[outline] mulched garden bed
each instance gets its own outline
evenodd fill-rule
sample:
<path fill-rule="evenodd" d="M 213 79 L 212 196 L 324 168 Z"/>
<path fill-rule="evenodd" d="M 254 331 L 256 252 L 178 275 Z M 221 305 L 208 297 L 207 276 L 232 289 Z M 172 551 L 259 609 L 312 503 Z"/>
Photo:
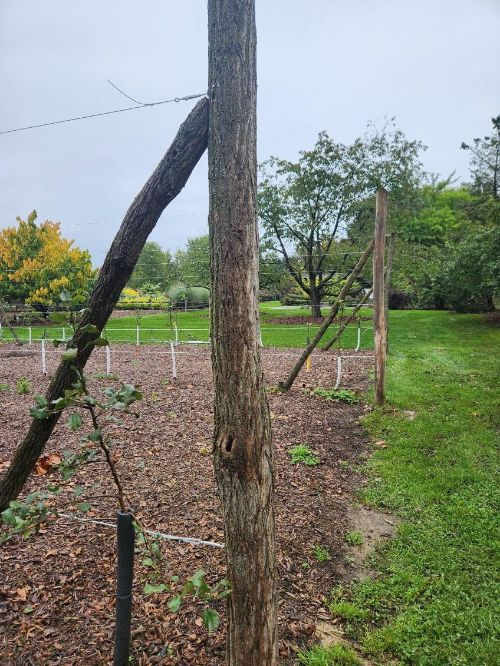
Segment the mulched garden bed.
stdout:
<path fill-rule="evenodd" d="M 315 623 L 329 618 L 322 599 L 349 569 L 344 541 L 353 489 L 359 484 L 358 464 L 364 461 L 368 443 L 358 420 L 367 407 L 331 401 L 312 395 L 308 388 L 333 386 L 336 370 L 335 353 L 315 352 L 310 372 L 302 371 L 289 394 L 269 393 L 275 449 L 277 526 L 280 597 L 280 651 L 283 664 L 294 664 L 296 648 L 311 641 Z M 134 347 L 125 345 L 113 347 L 112 370 L 121 380 L 138 385 L 146 397 L 134 407 L 141 418 L 128 417 L 123 426 L 114 425 L 114 455 L 131 503 L 146 528 L 218 542 L 223 542 L 221 510 L 216 491 L 211 460 L 212 408 L 210 350 L 187 345 L 177 348 L 177 380 L 172 381 L 169 351 L 163 346 Z M 58 517 L 25 542 L 17 537 L 5 544 L 0 554 L 0 661 L 2 665 L 100 665 L 112 663 L 115 580 L 115 533 L 107 527 Z M 224 603 L 217 605 L 222 617 L 221 627 L 210 637 L 200 623 L 200 603 L 186 603 L 176 615 L 167 610 L 168 594 L 144 596 L 142 592 L 147 572 L 137 557 L 134 592 L 133 663 L 145 666 L 150 664 L 215 666 L 224 663 Z M 37 347 L 35 356 L 5 356 L 14 346 L 0 346 L 1 421 L 0 471 L 26 430 L 33 393 L 45 391 L 50 377 L 41 375 Z M 74 507 L 75 502 L 87 501 L 92 504 L 91 519 L 113 521 L 117 504 L 107 468 L 102 464 L 88 464 L 72 478 L 56 501 L 62 512 L 83 516 Z M 167 574 L 186 578 L 202 567 L 212 582 L 225 576 L 223 550 L 162 541 Z M 298 356 L 294 350 L 264 349 L 263 358 L 267 385 L 275 386 Z M 360 352 L 360 358 L 345 360 L 342 387 L 358 391 L 366 389 L 372 360 Z M 68 428 L 65 417 L 57 427 L 44 454 L 60 454 L 79 447 L 79 436 Z M 92 392 L 116 382 L 101 377 L 106 365 L 101 349 L 93 355 L 87 369 Z M 289 447 L 307 443 L 322 462 L 314 467 L 290 463 Z M 58 472 L 51 471 L 45 476 L 31 475 L 25 494 L 58 481 Z M 15 383 L 23 376 L 31 382 L 31 395 L 17 395 Z M 313 554 L 314 546 L 324 546 L 333 559 L 318 563 Z M 49 354 L 49 376 L 57 366 L 58 355 Z M 85 493 L 75 501 L 73 487 L 85 487 Z"/>

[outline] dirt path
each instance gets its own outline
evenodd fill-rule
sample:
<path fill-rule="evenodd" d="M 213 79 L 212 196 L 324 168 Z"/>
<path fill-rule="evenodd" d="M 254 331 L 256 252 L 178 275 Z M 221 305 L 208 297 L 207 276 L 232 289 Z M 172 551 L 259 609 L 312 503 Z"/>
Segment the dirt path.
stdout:
<path fill-rule="evenodd" d="M 279 554 L 281 656 L 284 663 L 293 663 L 294 647 L 312 639 L 314 624 L 328 618 L 321 599 L 349 568 L 344 541 L 352 490 L 360 482 L 356 469 L 367 451 L 365 436 L 358 421 L 364 410 L 363 406 L 328 401 L 312 395 L 306 388 L 318 386 L 331 387 L 335 380 L 335 353 L 315 353 L 311 370 L 302 373 L 288 395 L 269 393 L 276 457 L 276 493 Z M 177 349 L 177 381 L 172 381 L 169 349 L 159 346 L 136 348 L 126 345 L 113 348 L 112 371 L 124 381 L 139 385 L 146 397 L 137 407 L 140 417 L 112 427 L 116 442 L 114 453 L 131 503 L 147 528 L 219 542 L 223 541 L 222 523 L 211 463 L 212 403 L 209 350 L 186 345 Z M 113 609 L 115 556 L 114 531 L 102 526 L 57 517 L 38 535 L 24 542 L 17 538 L 2 547 L 0 558 L 0 650 L 2 666 L 14 664 L 96 666 L 111 663 L 114 613 Z M 216 633 L 209 637 L 197 619 L 197 604 L 188 604 L 175 616 L 167 610 L 168 595 L 142 595 L 146 571 L 138 561 L 134 589 L 133 652 L 136 664 L 214 665 L 223 663 L 224 620 Z M 11 346 L 0 346 L 1 417 L 0 466 L 9 459 L 26 427 L 28 410 L 33 401 L 33 392 L 43 392 L 49 380 L 40 374 L 38 350 L 36 356 L 5 357 Z M 113 520 L 116 504 L 106 467 L 100 463 L 85 466 L 56 500 L 62 511 L 79 515 L 74 502 L 90 501 L 93 519 Z M 211 581 L 224 576 L 223 551 L 215 548 L 168 543 L 162 544 L 166 573 L 186 578 L 202 567 Z M 267 385 L 275 385 L 298 355 L 292 350 L 264 349 L 263 354 Z M 371 359 L 361 358 L 345 361 L 342 387 L 358 390 L 366 389 Z M 60 453 L 80 447 L 78 438 L 65 423 L 59 423 L 46 453 Z M 319 466 L 291 465 L 289 447 L 306 443 L 320 458 Z M 98 391 L 111 382 L 95 376 L 105 370 L 104 355 L 101 350 L 90 362 L 91 390 Z M 56 481 L 57 473 L 31 478 L 26 493 Z M 32 394 L 17 396 L 16 383 L 21 376 L 30 379 Z M 326 548 L 333 558 L 321 563 L 312 555 L 315 546 Z M 57 356 L 53 353 L 48 360 L 49 375 L 56 368 Z M 72 490 L 77 486 L 86 490 L 76 501 Z"/>

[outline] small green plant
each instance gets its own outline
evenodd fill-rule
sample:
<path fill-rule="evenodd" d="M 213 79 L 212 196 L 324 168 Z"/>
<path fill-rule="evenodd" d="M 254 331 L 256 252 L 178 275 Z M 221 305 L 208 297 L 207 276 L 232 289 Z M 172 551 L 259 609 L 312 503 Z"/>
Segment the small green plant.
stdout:
<path fill-rule="evenodd" d="M 318 545 L 313 548 L 313 554 L 315 558 L 318 562 L 322 562 L 331 561 L 332 557 L 328 549 L 322 546 Z"/>
<path fill-rule="evenodd" d="M 0 384 L 0 392 L 10 392 L 11 388 L 9 384 L 1 383 Z"/>
<path fill-rule="evenodd" d="M 329 389 L 318 387 L 313 390 L 314 394 L 324 398 L 330 401 L 340 401 L 345 402 L 349 404 L 355 404 L 360 402 L 360 397 L 354 392 L 347 389 Z"/>
<path fill-rule="evenodd" d="M 113 373 L 108 374 L 104 372 L 102 373 L 95 373 L 93 376 L 94 379 L 101 380 L 107 380 L 118 381 L 118 379 L 117 375 Z"/>
<path fill-rule="evenodd" d="M 334 599 L 331 601 L 327 602 L 327 607 L 334 617 L 340 618 L 348 622 L 356 623 L 366 620 L 369 614 L 368 611 L 344 599 Z"/>
<path fill-rule="evenodd" d="M 298 653 L 298 663 L 302 666 L 360 666 L 362 662 L 357 657 L 355 653 L 348 647 L 341 645 L 333 645 L 326 647 L 318 645 L 306 651 L 302 651 Z"/>
<path fill-rule="evenodd" d="M 358 531 L 351 531 L 353 532 L 348 532 L 345 536 L 345 541 L 350 545 L 355 546 L 359 546 L 363 544 L 363 538 L 362 534 Z"/>
<path fill-rule="evenodd" d="M 27 378 L 23 377 L 18 380 L 16 386 L 16 391 L 18 395 L 24 395 L 29 394 L 31 390 L 31 386 L 30 382 Z"/>
<path fill-rule="evenodd" d="M 283 393 L 283 389 L 279 386 L 275 386 L 271 385 L 265 387 L 265 391 L 270 394 L 281 394 Z"/>
<path fill-rule="evenodd" d="M 231 592 L 230 582 L 226 579 L 219 580 L 212 586 L 206 582 L 206 575 L 203 569 L 199 569 L 182 584 L 177 576 L 171 576 L 166 583 L 163 574 L 164 569 L 160 542 L 156 539 L 151 539 L 136 521 L 135 526 L 137 533 L 137 543 L 143 554 L 142 564 L 148 571 L 148 579 L 143 588 L 144 595 L 169 593 L 173 594 L 167 604 L 169 610 L 173 613 L 178 613 L 186 596 L 202 602 L 204 606 L 201 612 L 201 619 L 209 634 L 217 630 L 220 623 L 219 613 L 210 605 L 214 602 L 226 598 Z"/>
<path fill-rule="evenodd" d="M 40 527 L 54 511 L 46 503 L 47 494 L 40 491 L 36 491 L 26 497 L 23 502 L 15 500 L 11 501 L 8 508 L 0 514 L 1 522 L 8 528 L 0 533 L 0 544 L 4 543 L 18 534 L 26 538 L 39 532 Z"/>
<path fill-rule="evenodd" d="M 304 444 L 300 444 L 295 446 L 294 446 L 289 449 L 289 455 L 290 455 L 292 464 L 296 464 L 301 463 L 308 466 L 315 466 L 320 464 L 320 460 L 316 456 L 314 452 L 310 449 L 308 445 Z"/>

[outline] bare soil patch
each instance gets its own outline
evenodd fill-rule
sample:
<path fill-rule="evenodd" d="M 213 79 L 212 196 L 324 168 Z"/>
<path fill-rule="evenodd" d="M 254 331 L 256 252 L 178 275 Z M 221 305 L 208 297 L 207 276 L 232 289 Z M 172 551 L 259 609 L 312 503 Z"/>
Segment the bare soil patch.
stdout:
<path fill-rule="evenodd" d="M 315 624 L 328 619 L 321 599 L 346 576 L 348 550 L 343 537 L 351 527 L 349 512 L 353 489 L 359 484 L 358 465 L 367 457 L 368 445 L 359 421 L 366 407 L 326 401 L 306 390 L 317 386 L 332 387 L 336 376 L 335 353 L 313 353 L 311 371 L 302 371 L 289 394 L 269 393 L 275 451 L 281 655 L 284 664 L 294 664 L 295 648 L 313 639 Z M 127 344 L 113 348 L 112 371 L 123 381 L 138 384 L 146 397 L 137 407 L 140 417 L 114 427 L 115 457 L 131 503 L 148 529 L 219 542 L 224 540 L 220 507 L 211 465 L 212 391 L 209 349 L 185 345 L 178 348 L 176 382 L 171 379 L 170 351 L 164 346 L 133 347 Z M 29 540 L 15 539 L 3 546 L 0 556 L 0 651 L 2 665 L 101 665 L 112 663 L 115 579 L 115 533 L 106 527 L 59 517 Z M 215 666 L 224 662 L 224 607 L 219 607 L 223 620 L 218 631 L 210 637 L 197 621 L 199 606 L 188 604 L 175 616 L 167 609 L 168 595 L 142 595 L 146 572 L 138 559 L 135 575 L 133 631 L 133 662 L 142 666 L 151 664 Z M 0 465 L 10 459 L 26 429 L 34 392 L 44 392 L 50 379 L 41 375 L 38 355 L 5 358 L 4 353 L 15 346 L 4 345 L 0 367 L 1 401 Z M 77 514 L 72 486 L 85 487 L 85 493 L 77 501 L 87 500 L 93 504 L 92 518 L 113 521 L 117 504 L 106 466 L 98 463 L 85 466 L 56 500 L 61 511 Z M 224 552 L 219 549 L 166 542 L 162 546 L 167 574 L 186 578 L 202 567 L 212 582 L 224 576 Z M 267 385 L 275 386 L 298 356 L 295 350 L 264 349 L 263 358 Z M 360 391 L 367 387 L 370 358 L 346 359 L 342 387 Z M 63 420 L 56 428 L 45 454 L 60 454 L 79 448 L 79 438 Z M 106 368 L 102 350 L 94 353 L 87 369 L 92 392 L 101 390 L 113 380 L 99 378 Z M 295 444 L 307 444 L 321 460 L 318 466 L 291 465 L 288 449 Z M 31 476 L 25 494 L 56 481 L 59 474 L 51 472 L 46 476 Z M 30 379 L 31 395 L 16 395 L 16 381 L 21 377 Z M 318 563 L 312 551 L 320 545 L 332 554 L 332 560 Z M 49 354 L 49 375 L 56 369 L 58 354 Z"/>

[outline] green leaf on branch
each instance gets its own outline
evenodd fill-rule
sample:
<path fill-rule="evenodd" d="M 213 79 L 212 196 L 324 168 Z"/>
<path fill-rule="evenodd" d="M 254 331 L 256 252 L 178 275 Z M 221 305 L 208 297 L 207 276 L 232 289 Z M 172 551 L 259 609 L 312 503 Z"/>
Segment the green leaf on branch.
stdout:
<path fill-rule="evenodd" d="M 169 589 L 167 585 L 162 583 L 160 584 L 154 585 L 147 583 L 144 586 L 143 593 L 147 595 L 152 594 L 162 593 L 166 591 Z"/>
<path fill-rule="evenodd" d="M 63 361 L 71 361 L 76 359 L 78 351 L 76 348 L 70 348 L 63 352 L 62 357 Z"/>
<path fill-rule="evenodd" d="M 68 424 L 71 430 L 76 431 L 82 424 L 82 419 L 80 413 L 77 412 L 70 415 L 68 420 Z"/>
<path fill-rule="evenodd" d="M 80 328 L 80 333 L 94 333 L 98 334 L 100 333 L 100 329 L 96 326 L 92 324 L 86 324 L 86 325 Z"/>

